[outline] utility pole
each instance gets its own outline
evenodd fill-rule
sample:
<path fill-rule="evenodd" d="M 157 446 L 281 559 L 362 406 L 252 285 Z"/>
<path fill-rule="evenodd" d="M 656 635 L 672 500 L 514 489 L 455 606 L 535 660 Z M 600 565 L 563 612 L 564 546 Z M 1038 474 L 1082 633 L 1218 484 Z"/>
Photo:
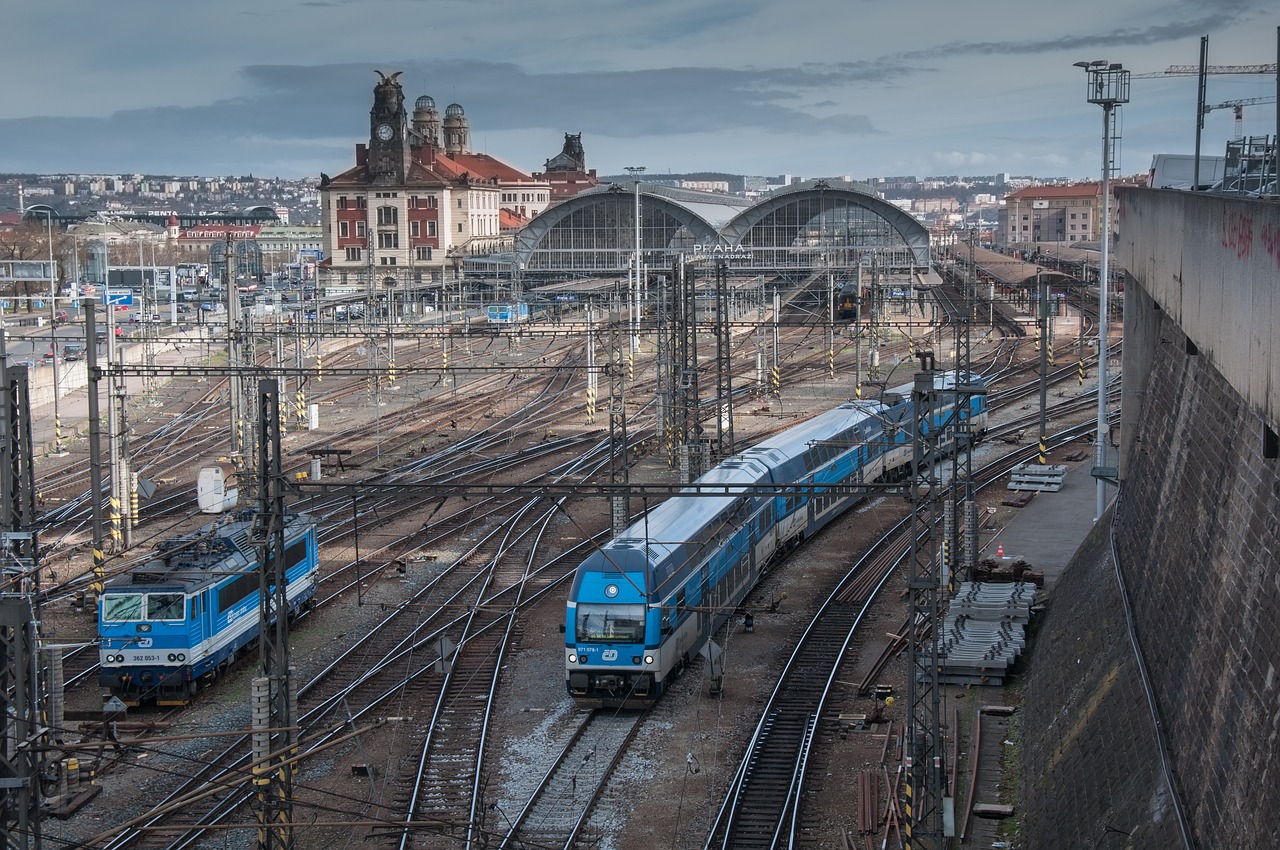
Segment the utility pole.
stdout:
<path fill-rule="evenodd" d="M 90 585 L 90 597 L 85 604 L 95 603 L 102 591 L 105 578 L 105 545 L 102 506 L 103 495 L 101 453 L 100 388 L 102 374 L 97 361 L 97 334 L 96 305 L 93 300 L 85 300 L 86 366 L 89 383 L 88 403 L 91 500 L 92 560 L 93 581 Z"/>
<path fill-rule="evenodd" d="M 250 684 L 253 696 L 253 774 L 258 796 L 259 814 L 258 847 L 262 850 L 293 850 L 292 780 L 297 752 L 296 697 L 289 645 L 285 529 L 286 520 L 281 450 L 279 383 L 274 379 L 261 380 L 257 396 L 257 431 L 258 511 L 255 519 L 254 540 L 258 554 L 260 584 L 259 639 L 260 675 Z"/>
<path fill-rule="evenodd" d="M 609 400 L 610 484 L 626 486 L 629 482 L 627 422 L 625 404 L 625 390 L 626 376 L 624 370 L 622 330 L 620 313 L 610 312 L 608 319 L 608 365 L 606 369 L 609 381 Z M 612 528 L 614 536 L 621 536 L 629 523 L 629 497 L 625 493 L 612 497 Z"/>

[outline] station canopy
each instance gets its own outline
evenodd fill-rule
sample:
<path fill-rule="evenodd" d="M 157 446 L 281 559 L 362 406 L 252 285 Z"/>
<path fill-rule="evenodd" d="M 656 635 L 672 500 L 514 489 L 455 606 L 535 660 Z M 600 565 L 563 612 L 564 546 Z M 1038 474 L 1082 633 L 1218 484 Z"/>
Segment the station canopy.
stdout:
<path fill-rule="evenodd" d="M 604 276 L 626 274 L 638 253 L 643 269 L 669 268 L 680 254 L 688 261 L 723 263 L 735 274 L 851 268 L 876 262 L 883 268 L 912 269 L 929 267 L 929 231 L 908 213 L 876 196 L 870 186 L 837 180 L 820 180 L 791 185 L 755 203 L 734 196 L 678 189 L 645 182 L 606 185 L 581 193 L 539 215 L 518 233 L 512 261 L 519 273 L 528 277 Z M 636 248 L 636 212 L 639 206 L 639 252 Z"/>

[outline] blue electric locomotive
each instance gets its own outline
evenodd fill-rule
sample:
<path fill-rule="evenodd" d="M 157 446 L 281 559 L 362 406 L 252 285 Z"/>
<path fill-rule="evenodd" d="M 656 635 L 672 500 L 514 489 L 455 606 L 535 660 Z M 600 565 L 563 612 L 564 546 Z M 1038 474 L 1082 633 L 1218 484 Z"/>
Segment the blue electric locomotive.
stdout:
<path fill-rule="evenodd" d="M 588 557 L 578 568 L 566 610 L 566 684 L 570 695 L 586 705 L 643 706 L 658 700 L 670 679 L 707 647 L 711 636 L 740 605 L 776 554 L 801 543 L 853 504 L 859 497 L 818 491 L 811 495 L 750 495 L 747 485 L 794 484 L 853 484 L 905 478 L 912 460 L 914 425 L 910 383 L 885 393 L 880 399 L 851 401 L 728 458 L 697 480 L 699 484 L 729 485 L 725 496 L 677 495 L 666 501 Z M 986 395 L 966 393 L 957 412 L 954 373 L 940 373 L 935 380 L 939 403 L 926 420 L 925 428 L 943 427 L 957 415 L 969 420 L 975 437 L 985 431 Z"/>
<path fill-rule="evenodd" d="M 98 607 L 98 633 L 100 645 L 101 683 L 124 702 L 133 706 L 152 699 L 159 705 L 184 705 L 196 692 L 201 682 L 211 680 L 259 635 L 259 555 L 249 540 L 254 521 L 242 517 L 210 524 L 195 533 L 164 541 L 156 547 L 154 558 L 105 585 Z M 311 601 L 318 582 L 318 555 L 315 525 L 306 515 L 289 516 L 284 527 L 288 585 L 286 593 L 290 615 Z"/>

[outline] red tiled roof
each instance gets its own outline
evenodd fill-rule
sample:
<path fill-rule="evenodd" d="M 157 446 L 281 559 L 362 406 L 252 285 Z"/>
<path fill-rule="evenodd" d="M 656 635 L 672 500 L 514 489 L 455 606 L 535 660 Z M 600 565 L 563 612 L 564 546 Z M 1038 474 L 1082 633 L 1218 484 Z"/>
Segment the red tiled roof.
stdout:
<path fill-rule="evenodd" d="M 1088 182 L 1063 186 L 1059 185 L 1029 186 L 1006 195 L 1006 200 L 1023 200 L 1088 197 L 1097 196 L 1100 191 L 1100 182 Z"/>
<path fill-rule="evenodd" d="M 518 229 L 529 221 L 529 217 L 520 214 L 506 208 L 499 208 L 499 225 L 501 230 L 511 230 Z"/>
<path fill-rule="evenodd" d="M 531 176 L 487 154 L 477 153 L 459 153 L 448 157 L 473 176 L 483 179 L 496 179 L 503 183 L 534 182 Z"/>

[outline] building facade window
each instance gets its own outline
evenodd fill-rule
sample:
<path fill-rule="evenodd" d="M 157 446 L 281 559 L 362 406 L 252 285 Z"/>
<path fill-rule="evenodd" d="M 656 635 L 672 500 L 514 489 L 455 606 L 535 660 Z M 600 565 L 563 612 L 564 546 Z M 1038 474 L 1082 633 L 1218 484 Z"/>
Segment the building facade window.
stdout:
<path fill-rule="evenodd" d="M 421 260 L 430 261 L 432 258 L 432 248 L 429 246 L 420 246 L 416 248 L 415 258 Z"/>
<path fill-rule="evenodd" d="M 378 232 L 378 247 L 384 249 L 394 249 L 399 247 L 398 242 L 398 231 Z"/>
<path fill-rule="evenodd" d="M 437 223 L 434 221 L 427 221 L 427 234 L 429 237 L 433 237 L 437 236 Z"/>
<path fill-rule="evenodd" d="M 398 225 L 398 208 L 391 206 L 382 206 L 377 208 L 377 221 L 379 226 Z"/>
<path fill-rule="evenodd" d="M 356 222 L 356 237 L 361 238 L 365 237 L 366 231 L 365 222 L 361 220 Z"/>
<path fill-rule="evenodd" d="M 410 222 L 410 236 L 415 238 L 420 236 L 420 222 L 415 220 Z"/>
<path fill-rule="evenodd" d="M 348 208 L 348 200 L 346 196 L 339 196 L 337 204 L 338 209 L 344 210 Z"/>
<path fill-rule="evenodd" d="M 346 261 L 361 261 L 362 249 L 358 247 L 346 247 Z"/>
<path fill-rule="evenodd" d="M 345 221 L 340 221 L 338 224 L 338 234 L 340 238 L 345 238 L 349 236 L 349 222 Z"/>
<path fill-rule="evenodd" d="M 397 265 L 397 258 L 394 256 L 385 256 L 380 258 L 380 264 L 384 266 L 393 266 Z"/>

